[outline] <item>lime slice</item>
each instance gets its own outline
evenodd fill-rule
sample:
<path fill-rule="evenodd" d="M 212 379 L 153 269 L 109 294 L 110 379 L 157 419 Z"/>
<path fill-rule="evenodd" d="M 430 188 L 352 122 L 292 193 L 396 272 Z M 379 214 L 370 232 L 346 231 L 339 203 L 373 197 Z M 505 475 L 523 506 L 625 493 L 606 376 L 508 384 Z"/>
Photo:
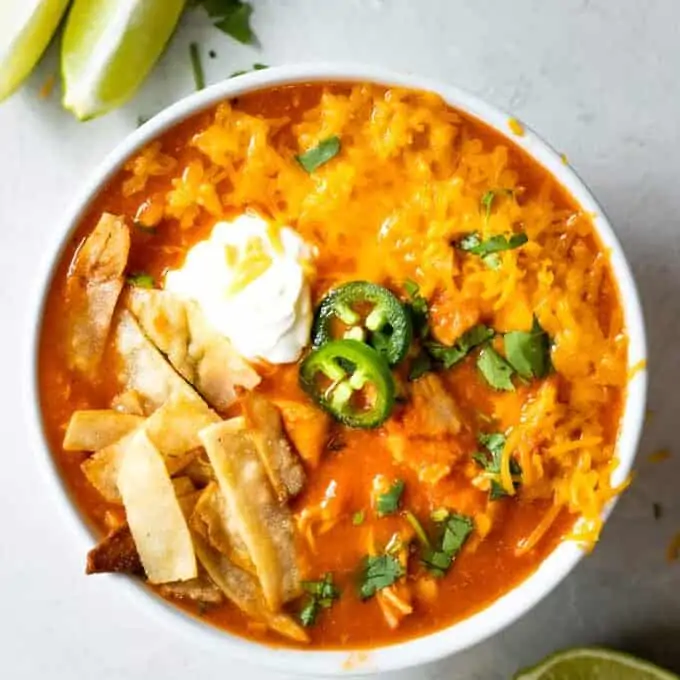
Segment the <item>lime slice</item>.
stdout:
<path fill-rule="evenodd" d="M 0 101 L 12 94 L 30 73 L 39 60 L 50 41 L 68 4 L 68 0 L 30 0 L 16 1 L 0 0 Z"/>
<path fill-rule="evenodd" d="M 185 4 L 185 0 L 75 0 L 68 16 L 62 47 L 62 71 L 64 87 L 63 105 L 81 119 L 88 119 L 104 113 L 122 104 L 135 93 L 163 51 L 176 26 Z"/>
<path fill-rule="evenodd" d="M 535 667 L 521 672 L 514 676 L 516 680 L 679 680 L 677 676 L 647 662 L 624 653 L 598 648 L 578 648 L 560 652 L 551 656 Z"/>

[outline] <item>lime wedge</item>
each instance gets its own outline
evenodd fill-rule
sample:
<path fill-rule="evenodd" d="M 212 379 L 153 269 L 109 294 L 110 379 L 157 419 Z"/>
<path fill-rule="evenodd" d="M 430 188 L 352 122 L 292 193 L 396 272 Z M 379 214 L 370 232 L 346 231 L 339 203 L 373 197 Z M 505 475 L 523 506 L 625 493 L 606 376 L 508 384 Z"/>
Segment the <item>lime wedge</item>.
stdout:
<path fill-rule="evenodd" d="M 30 73 L 39 60 L 57 28 L 69 0 L 30 0 L 16 1 L 0 0 L 0 101 L 12 94 Z"/>
<path fill-rule="evenodd" d="M 69 13 L 62 46 L 63 105 L 82 120 L 102 114 L 120 105 L 130 98 L 141 84 L 163 51 L 177 24 L 185 4 L 185 0 L 75 0 Z"/>
<path fill-rule="evenodd" d="M 535 667 L 520 672 L 514 676 L 515 680 L 679 680 L 677 676 L 645 661 L 621 652 L 596 648 L 577 648 L 554 654 Z"/>

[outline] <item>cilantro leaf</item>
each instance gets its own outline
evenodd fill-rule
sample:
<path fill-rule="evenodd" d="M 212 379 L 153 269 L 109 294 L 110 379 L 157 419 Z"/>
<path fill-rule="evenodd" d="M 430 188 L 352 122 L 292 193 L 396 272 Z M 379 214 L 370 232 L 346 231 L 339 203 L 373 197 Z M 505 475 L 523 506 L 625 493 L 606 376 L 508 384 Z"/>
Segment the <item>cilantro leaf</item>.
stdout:
<path fill-rule="evenodd" d="M 252 4 L 245 2 L 232 2 L 233 8 L 228 11 L 220 20 L 215 22 L 215 26 L 242 44 L 253 44 L 255 36 L 250 25 L 250 18 L 253 11 Z"/>
<path fill-rule="evenodd" d="M 365 517 L 365 513 L 363 510 L 359 510 L 353 514 L 352 520 L 352 524 L 355 526 L 359 526 L 364 523 Z"/>
<path fill-rule="evenodd" d="M 513 190 L 509 189 L 502 188 L 498 189 L 491 189 L 484 193 L 481 199 L 481 205 L 484 210 L 484 218 L 486 223 L 488 223 L 495 198 L 500 195 L 513 196 Z"/>
<path fill-rule="evenodd" d="M 253 9 L 251 3 L 240 0 L 192 0 L 191 7 L 202 6 L 213 21 L 215 26 L 236 40 L 244 44 L 253 44 L 255 36 L 250 25 L 250 19 Z"/>
<path fill-rule="evenodd" d="M 376 506 L 379 517 L 394 514 L 399 510 L 402 495 L 404 490 L 405 484 L 403 480 L 396 480 L 388 491 L 378 496 Z"/>
<path fill-rule="evenodd" d="M 534 317 L 532 328 L 530 332 L 520 331 L 509 332 L 504 335 L 504 349 L 508 362 L 523 379 L 544 378 L 550 371 L 552 367 L 550 359 L 550 348 L 551 342 L 549 337 L 536 318 Z"/>
<path fill-rule="evenodd" d="M 145 288 L 149 289 L 154 288 L 155 284 L 154 278 L 150 275 L 146 273 L 141 272 L 131 274 L 126 277 L 126 282 L 131 285 L 136 287 Z"/>
<path fill-rule="evenodd" d="M 482 324 L 478 324 L 467 331 L 455 342 L 453 346 L 449 346 L 433 341 L 426 342 L 425 346 L 430 355 L 436 360 L 443 364 L 444 368 L 448 369 L 462 360 L 471 350 L 489 340 L 494 336 L 495 332 L 490 328 Z"/>
<path fill-rule="evenodd" d="M 327 573 L 321 581 L 303 581 L 301 584 L 302 588 L 307 594 L 307 600 L 304 606 L 300 611 L 298 616 L 303 626 L 308 627 L 314 625 L 319 614 L 323 609 L 327 609 L 331 607 L 334 601 L 340 597 L 340 592 L 334 584 L 332 573 Z"/>
<path fill-rule="evenodd" d="M 392 585 L 405 574 L 404 568 L 397 558 L 388 554 L 373 556 L 367 556 L 364 560 L 359 577 L 359 592 L 361 599 L 367 599 L 373 596 L 378 591 Z"/>
<path fill-rule="evenodd" d="M 514 373 L 513 367 L 497 352 L 490 345 L 486 345 L 481 351 L 477 360 L 477 365 L 478 369 L 489 385 L 497 390 L 512 391 L 515 389 L 511 379 Z"/>
<path fill-rule="evenodd" d="M 502 456 L 506 441 L 505 435 L 501 433 L 492 433 L 488 434 L 480 434 L 478 437 L 479 444 L 487 450 L 473 454 L 473 460 L 484 470 L 491 481 L 490 500 L 497 500 L 507 495 L 507 493 L 500 482 L 500 477 Z M 510 459 L 510 471 L 513 478 L 517 478 L 521 477 L 522 469 L 519 464 L 512 456 Z M 520 483 L 518 479 L 514 479 L 513 482 L 516 488 Z"/>
<path fill-rule="evenodd" d="M 469 517 L 453 513 L 447 513 L 437 525 L 437 536 L 432 548 L 425 549 L 421 556 L 421 561 L 428 570 L 436 576 L 443 577 L 447 572 L 469 536 L 474 529 L 473 520 Z"/>
<path fill-rule="evenodd" d="M 298 162 L 306 172 L 311 173 L 324 164 L 333 158 L 340 152 L 341 145 L 339 136 L 333 136 L 321 141 L 317 146 L 295 157 Z"/>
<path fill-rule="evenodd" d="M 498 269 L 501 263 L 497 253 L 518 248 L 525 244 L 529 240 L 525 233 L 512 234 L 509 238 L 504 235 L 497 235 L 483 241 L 477 233 L 467 234 L 455 245 L 461 250 L 481 257 L 485 264 L 492 269 Z"/>

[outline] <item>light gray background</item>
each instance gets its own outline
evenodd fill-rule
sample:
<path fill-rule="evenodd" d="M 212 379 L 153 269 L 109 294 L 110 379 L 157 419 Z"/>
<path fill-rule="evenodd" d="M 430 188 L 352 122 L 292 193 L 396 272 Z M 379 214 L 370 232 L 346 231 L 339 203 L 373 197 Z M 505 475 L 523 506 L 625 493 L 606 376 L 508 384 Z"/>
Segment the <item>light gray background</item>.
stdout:
<path fill-rule="evenodd" d="M 82 125 L 60 109 L 58 91 L 46 102 L 36 95 L 47 74 L 57 71 L 55 46 L 25 89 L 0 107 L 0 337 L 3 365 L 0 393 L 0 656 L 0 678 L 91 679 L 201 678 L 205 680 L 246 677 L 255 680 L 277 677 L 191 648 L 177 631 L 160 627 L 116 587 L 115 581 L 82 577 L 83 563 L 72 529 L 58 513 L 29 445 L 20 407 L 19 393 L 27 378 L 19 360 L 25 353 L 28 299 L 39 260 L 58 227 L 60 215 L 85 177 L 114 145 L 135 127 L 138 115 L 148 116 L 193 90 L 187 46 L 193 39 L 218 52 L 218 60 L 205 59 L 209 83 L 258 61 L 275 64 L 315 60 L 356 60 L 429 75 L 461 86 L 519 115 L 567 155 L 607 210 L 636 272 L 646 312 L 651 354 L 650 418 L 646 427 L 634 484 L 618 506 L 598 547 L 550 597 L 511 628 L 466 653 L 425 669 L 390 675 L 401 680 L 459 678 L 502 679 L 553 650 L 579 644 L 608 644 L 643 654 L 680 672 L 680 563 L 668 564 L 663 553 L 672 535 L 680 529 L 680 450 L 676 443 L 680 412 L 680 2 L 672 0 L 255 0 L 254 24 L 263 48 L 240 47 L 211 27 L 200 14 L 187 17 L 152 77 L 130 105 L 104 118 Z M 670 461 L 652 465 L 646 456 L 664 446 L 674 451 Z M 655 522 L 651 503 L 661 502 L 665 516 Z"/>

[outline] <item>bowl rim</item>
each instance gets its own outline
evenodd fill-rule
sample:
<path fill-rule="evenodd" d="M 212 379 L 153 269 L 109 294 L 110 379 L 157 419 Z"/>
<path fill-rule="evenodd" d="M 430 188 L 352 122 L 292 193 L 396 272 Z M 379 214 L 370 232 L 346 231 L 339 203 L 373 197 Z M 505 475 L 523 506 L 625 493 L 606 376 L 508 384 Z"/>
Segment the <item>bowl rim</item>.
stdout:
<path fill-rule="evenodd" d="M 616 448 L 619 464 L 612 474 L 612 484 L 622 483 L 631 470 L 643 426 L 647 386 L 645 326 L 637 287 L 622 248 L 609 221 L 590 191 L 562 156 L 525 124 L 521 137 L 510 130 L 511 115 L 457 87 L 425 77 L 357 63 L 325 63 L 304 63 L 270 68 L 227 79 L 188 96 L 171 105 L 122 140 L 89 175 L 62 220 L 46 250 L 29 313 L 29 338 L 25 360 L 26 375 L 30 375 L 24 393 L 27 427 L 32 436 L 38 466 L 43 472 L 57 505 L 76 531 L 84 549 L 95 537 L 86 519 L 79 513 L 58 470 L 43 432 L 38 385 L 38 353 L 46 295 L 65 246 L 94 198 L 130 155 L 177 123 L 222 100 L 275 86 L 320 82 L 366 82 L 437 93 L 450 105 L 494 128 L 512 144 L 516 144 L 553 175 L 583 209 L 591 214 L 597 233 L 608 251 L 623 307 L 629 341 L 628 364 L 630 375 Z M 403 669 L 427 663 L 471 647 L 513 623 L 547 595 L 568 575 L 584 554 L 574 543 L 562 542 L 524 581 L 477 613 L 446 628 L 418 638 L 373 649 L 311 651 L 272 646 L 249 640 L 203 623 L 169 603 L 132 579 L 115 579 L 116 586 L 134 594 L 145 593 L 145 598 L 134 598 L 147 604 L 148 610 L 196 644 L 213 652 L 225 651 L 228 656 L 282 672 L 322 676 L 372 674 Z M 602 514 L 605 520 L 617 502 L 614 498 Z"/>

